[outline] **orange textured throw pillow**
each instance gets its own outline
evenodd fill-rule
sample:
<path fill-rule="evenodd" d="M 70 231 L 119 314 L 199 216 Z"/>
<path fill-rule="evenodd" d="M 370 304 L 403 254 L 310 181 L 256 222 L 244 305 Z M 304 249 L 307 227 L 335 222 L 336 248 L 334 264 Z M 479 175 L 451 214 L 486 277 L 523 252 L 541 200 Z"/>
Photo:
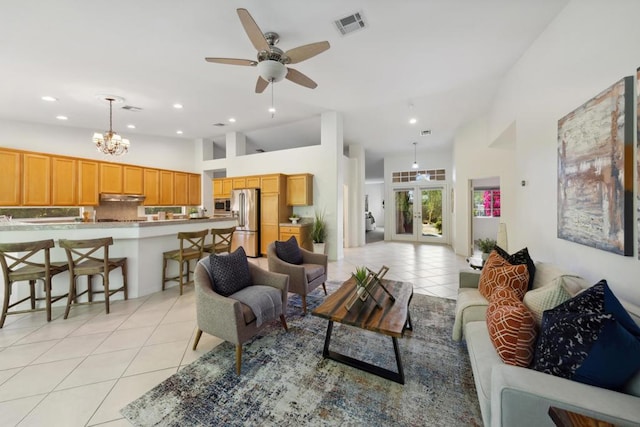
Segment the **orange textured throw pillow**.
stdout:
<path fill-rule="evenodd" d="M 537 325 L 532 315 L 522 302 L 513 297 L 492 301 L 489 305 L 486 316 L 490 338 L 499 356 L 505 364 L 523 367 L 528 367 L 533 359 L 537 334 Z"/>
<path fill-rule="evenodd" d="M 479 282 L 479 290 L 480 294 L 490 301 L 494 298 L 493 294 L 500 288 L 505 288 L 496 298 L 503 298 L 508 296 L 509 290 L 511 290 L 521 302 L 528 288 L 529 273 L 526 264 L 516 265 L 511 265 L 493 250 L 483 268 Z"/>

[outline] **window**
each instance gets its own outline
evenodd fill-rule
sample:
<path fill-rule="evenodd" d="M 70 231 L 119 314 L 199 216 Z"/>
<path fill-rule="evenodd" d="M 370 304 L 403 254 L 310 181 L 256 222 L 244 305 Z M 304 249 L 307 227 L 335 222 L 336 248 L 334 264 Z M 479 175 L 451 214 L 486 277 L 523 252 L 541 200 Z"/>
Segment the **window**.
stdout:
<path fill-rule="evenodd" d="M 177 214 L 183 214 L 183 207 L 178 207 L 174 206 L 168 207 L 157 207 L 153 206 L 155 207 L 145 207 L 145 214 L 147 215 L 156 214 L 159 212 L 165 212 L 169 213 L 169 212 Z"/>
<path fill-rule="evenodd" d="M 427 181 L 442 181 L 446 180 L 446 175 L 444 169 L 435 169 L 431 170 L 414 170 L 402 172 L 392 172 L 392 183 L 414 182 L 426 180 Z"/>
<path fill-rule="evenodd" d="M 52 218 L 81 217 L 80 208 L 76 207 L 36 207 L 32 208 L 24 207 L 18 208 L 0 208 L 0 215 L 5 215 L 16 219 L 37 218 Z"/>
<path fill-rule="evenodd" d="M 473 193 L 474 207 L 473 213 L 474 217 L 500 217 L 500 190 L 497 188 L 490 188 L 488 189 L 475 189 Z"/>

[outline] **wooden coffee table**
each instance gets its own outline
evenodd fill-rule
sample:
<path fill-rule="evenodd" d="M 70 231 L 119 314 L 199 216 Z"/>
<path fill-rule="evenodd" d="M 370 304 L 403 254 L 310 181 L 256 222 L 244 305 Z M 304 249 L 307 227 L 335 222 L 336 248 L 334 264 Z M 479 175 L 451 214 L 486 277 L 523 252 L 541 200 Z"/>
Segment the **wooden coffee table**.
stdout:
<path fill-rule="evenodd" d="M 348 312 L 344 304 L 352 297 L 357 282 L 352 278 L 348 280 L 335 292 L 328 296 L 324 302 L 314 310 L 312 314 L 329 320 L 326 335 L 323 353 L 323 358 L 328 358 L 402 384 L 405 383 L 403 370 L 397 338 L 402 337 L 405 330 L 412 330 L 409 308 L 409 304 L 413 294 L 413 288 L 411 283 L 400 282 L 382 279 L 382 285 L 396 298 L 393 302 L 379 285 L 373 292 L 375 297 L 382 307 L 377 309 L 375 302 L 370 298 L 365 301 L 358 301 Z M 344 324 L 390 336 L 392 340 L 397 364 L 397 372 L 393 371 L 329 350 L 334 321 Z"/>

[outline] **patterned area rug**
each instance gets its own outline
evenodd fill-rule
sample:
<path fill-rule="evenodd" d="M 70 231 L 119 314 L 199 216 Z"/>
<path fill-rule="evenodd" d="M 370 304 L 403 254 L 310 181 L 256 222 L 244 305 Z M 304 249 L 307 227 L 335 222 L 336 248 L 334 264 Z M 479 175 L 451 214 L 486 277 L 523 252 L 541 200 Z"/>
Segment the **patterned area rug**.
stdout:
<path fill-rule="evenodd" d="M 415 294 L 410 306 L 413 331 L 407 331 L 399 343 L 406 381 L 405 386 L 321 357 L 328 321 L 311 315 L 301 316 L 300 297 L 290 296 L 288 307 L 288 334 L 278 323 L 268 326 L 261 335 L 243 346 L 242 376 L 235 375 L 235 347 L 226 341 L 122 409 L 122 414 L 136 426 L 234 426 L 238 425 L 267 426 L 331 425 L 350 426 L 379 425 L 418 426 L 481 426 L 482 422 L 466 348 L 451 340 L 455 301 Z M 391 338 L 335 323 L 330 348 L 396 371 Z M 307 299 L 310 309 L 318 305 L 325 297 L 321 289 L 316 289 Z M 328 291 L 335 290 L 340 283 L 328 283 Z"/>

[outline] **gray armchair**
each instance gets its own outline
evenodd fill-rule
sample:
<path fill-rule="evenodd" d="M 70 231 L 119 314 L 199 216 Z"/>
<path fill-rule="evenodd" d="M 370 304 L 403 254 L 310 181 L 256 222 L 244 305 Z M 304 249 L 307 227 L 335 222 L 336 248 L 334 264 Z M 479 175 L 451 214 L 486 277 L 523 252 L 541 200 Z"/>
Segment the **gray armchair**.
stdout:
<path fill-rule="evenodd" d="M 195 270 L 194 277 L 196 300 L 197 322 L 198 327 L 193 346 L 195 351 L 203 331 L 235 344 L 236 348 L 236 371 L 239 376 L 241 370 L 242 344 L 249 340 L 269 323 L 265 322 L 261 325 L 257 325 L 256 316 L 249 306 L 233 298 L 233 294 L 228 297 L 224 297 L 213 290 L 209 274 L 204 266 L 199 262 Z M 282 303 L 282 312 L 278 315 L 284 329 L 288 331 L 285 316 L 289 280 L 288 276 L 264 270 L 254 264 L 248 263 L 252 284 L 251 288 L 259 284 L 261 289 L 266 286 L 278 289 L 281 293 Z"/>
<path fill-rule="evenodd" d="M 325 295 L 327 294 L 325 283 L 327 279 L 327 271 L 328 256 L 324 254 L 314 253 L 301 247 L 299 248 L 302 256 L 303 261 L 301 265 L 288 263 L 280 259 L 277 255 L 274 241 L 267 246 L 268 267 L 270 271 L 285 274 L 289 276 L 289 292 L 295 293 L 301 295 L 303 312 L 307 314 L 307 305 L 306 296 L 317 287 L 322 285 Z"/>

